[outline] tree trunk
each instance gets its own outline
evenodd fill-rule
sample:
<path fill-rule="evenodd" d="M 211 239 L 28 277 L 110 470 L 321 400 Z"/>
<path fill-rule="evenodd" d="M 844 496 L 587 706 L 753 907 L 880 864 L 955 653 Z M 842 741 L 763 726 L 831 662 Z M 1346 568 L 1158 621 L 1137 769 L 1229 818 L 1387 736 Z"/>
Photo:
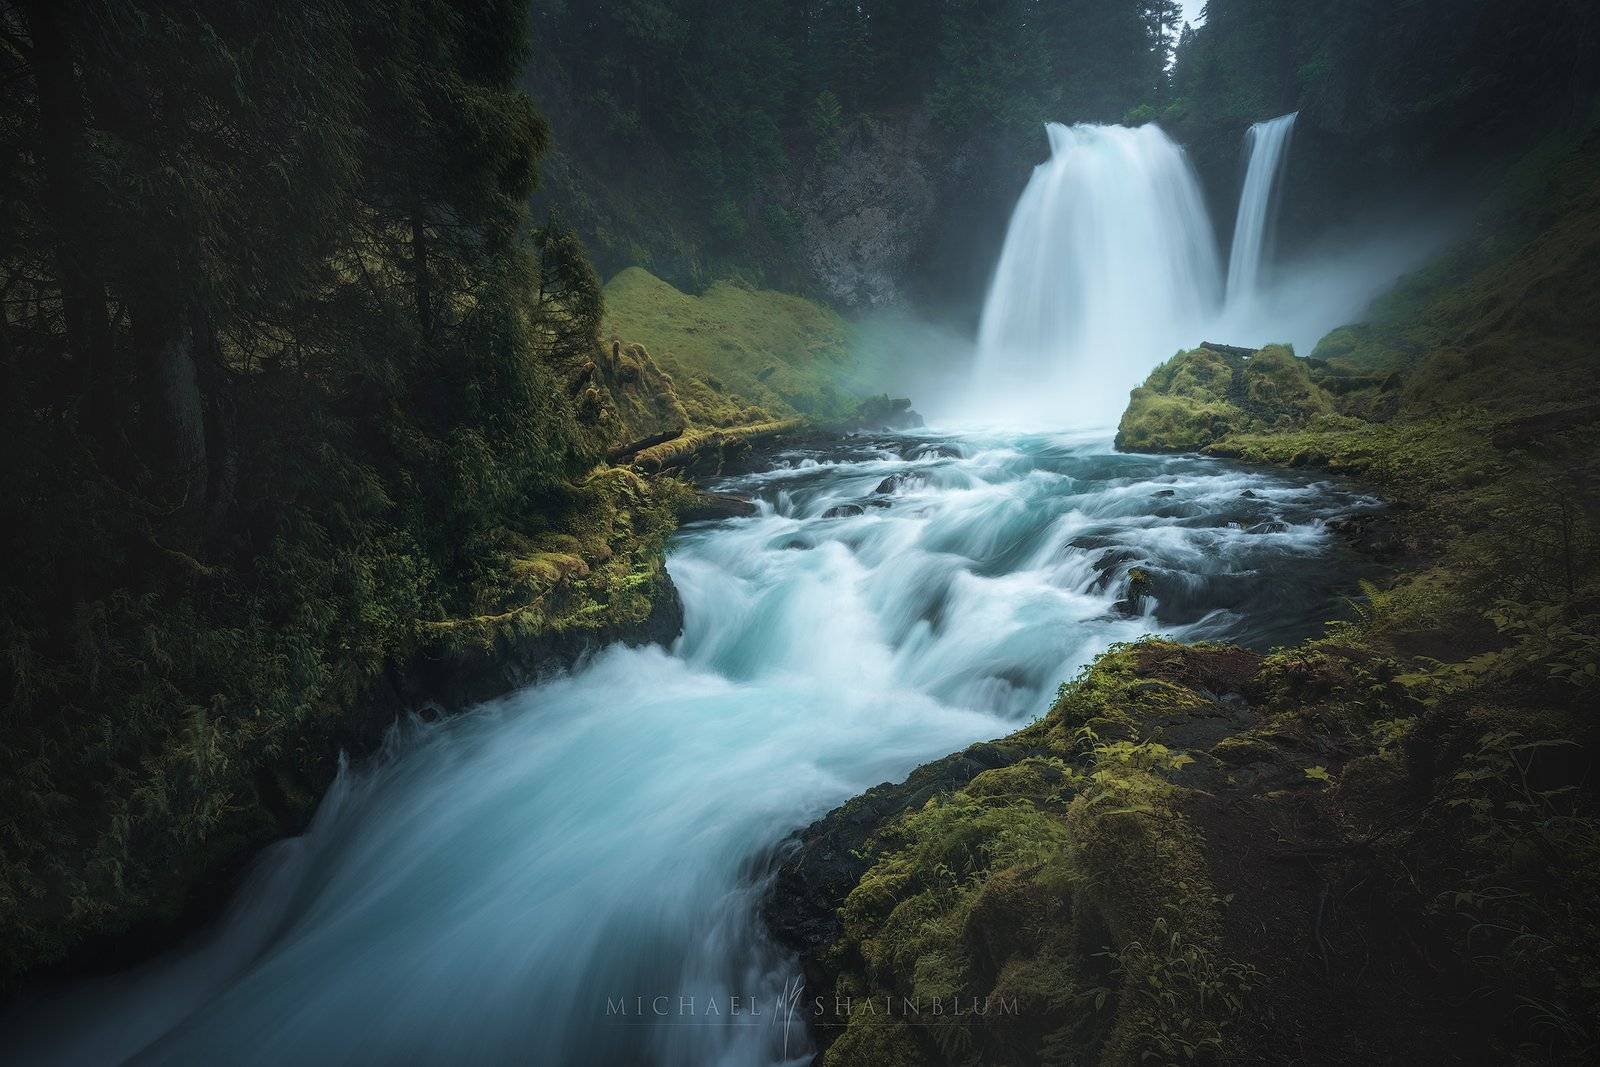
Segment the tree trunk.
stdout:
<path fill-rule="evenodd" d="M 147 495 L 174 515 L 185 541 L 191 540 L 207 510 L 209 475 L 207 441 L 206 399 L 200 388 L 200 362 L 208 357 L 209 328 L 202 317 L 171 306 L 152 296 L 141 304 L 131 337 L 140 358 L 136 398 L 140 409 L 132 428 L 146 464 L 149 481 Z"/>
<path fill-rule="evenodd" d="M 105 287 L 97 273 L 93 245 L 95 208 L 89 194 L 84 138 L 85 120 L 82 91 L 69 41 L 61 22 L 59 0 L 24 0 L 20 5 L 31 42 L 29 60 L 37 91 L 40 161 L 43 172 L 43 200 L 55 229 L 55 256 L 61 289 L 68 350 L 78 369 L 79 386 L 85 398 L 89 425 L 100 430 L 108 427 L 106 362 L 110 359 Z"/>
<path fill-rule="evenodd" d="M 420 331 L 425 342 L 432 342 L 434 329 L 431 284 L 429 275 L 428 246 L 425 224 L 420 211 L 412 215 L 412 242 L 415 295 Z"/>

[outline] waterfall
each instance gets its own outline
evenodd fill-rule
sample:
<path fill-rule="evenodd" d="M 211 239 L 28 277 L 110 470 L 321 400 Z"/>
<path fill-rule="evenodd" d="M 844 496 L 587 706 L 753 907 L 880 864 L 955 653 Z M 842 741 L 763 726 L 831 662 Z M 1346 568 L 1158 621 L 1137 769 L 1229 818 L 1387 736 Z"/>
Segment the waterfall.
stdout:
<path fill-rule="evenodd" d="M 1298 111 L 1252 125 L 1245 135 L 1249 158 L 1238 211 L 1230 254 L 1227 285 L 1227 302 L 1230 309 L 1247 308 L 1257 300 L 1261 286 L 1261 269 L 1275 205 L 1275 194 L 1287 156 L 1291 136 Z"/>
<path fill-rule="evenodd" d="M 1215 313 L 1220 289 L 1214 234 L 1195 176 L 1181 148 L 1153 123 L 1139 127 L 1048 124 L 1051 159 L 1037 167 L 1013 214 L 978 329 L 977 385 L 991 416 L 1060 425 L 1115 418 L 1128 392 L 1155 361 L 1197 341 L 1201 325 Z"/>

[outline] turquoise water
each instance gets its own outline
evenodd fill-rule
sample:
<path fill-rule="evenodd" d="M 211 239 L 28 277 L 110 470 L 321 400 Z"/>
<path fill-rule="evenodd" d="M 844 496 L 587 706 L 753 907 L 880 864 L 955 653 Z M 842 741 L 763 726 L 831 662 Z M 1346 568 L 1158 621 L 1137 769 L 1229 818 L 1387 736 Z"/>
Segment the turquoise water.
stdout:
<path fill-rule="evenodd" d="M 668 565 L 685 601 L 686 629 L 674 648 L 607 649 L 570 672 L 444 722 L 400 724 L 381 756 L 340 776 L 306 835 L 269 848 L 223 922 L 198 942 L 143 970 L 33 999 L 5 1020 L 21 1062 L 685 1064 L 805 1062 L 804 1029 L 775 1011 L 798 969 L 763 936 L 756 914 L 771 851 L 789 834 L 849 797 L 975 740 L 1002 735 L 1044 712 L 1057 685 L 1108 645 L 1150 632 L 1272 645 L 1309 633 L 1352 568 L 1324 522 L 1375 504 L 1344 486 L 1186 457 L 1117 456 L 1103 439 L 1085 436 L 925 433 L 849 440 L 773 456 L 771 469 L 722 482 L 761 501 L 760 515 L 680 531 Z M 1116 611 L 1132 566 L 1151 573 L 1155 597 Z"/>

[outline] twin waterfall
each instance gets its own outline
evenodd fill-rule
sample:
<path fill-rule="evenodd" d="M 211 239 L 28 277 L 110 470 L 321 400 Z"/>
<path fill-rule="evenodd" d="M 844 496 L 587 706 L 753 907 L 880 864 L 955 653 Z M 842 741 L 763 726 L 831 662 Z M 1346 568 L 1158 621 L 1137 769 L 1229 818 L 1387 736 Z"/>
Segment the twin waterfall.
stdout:
<path fill-rule="evenodd" d="M 1276 192 L 1297 114 L 1292 113 L 1268 121 L 1252 125 L 1247 134 L 1249 158 L 1236 221 L 1228 268 L 1227 301 L 1231 309 L 1248 308 L 1259 292 L 1262 261 L 1271 224 Z"/>
<path fill-rule="evenodd" d="M 1249 160 L 1226 280 L 1222 277 L 1214 230 L 1194 173 L 1181 148 L 1153 123 L 1139 127 L 1048 124 L 1051 159 L 1037 168 L 1015 209 L 979 325 L 977 377 L 992 413 L 1048 424 L 1094 423 L 1121 409 L 1128 391 L 1157 360 L 1200 341 L 1208 329 L 1230 336 L 1244 328 L 1257 307 L 1274 197 L 1295 117 L 1294 113 L 1252 126 L 1248 135 Z"/>

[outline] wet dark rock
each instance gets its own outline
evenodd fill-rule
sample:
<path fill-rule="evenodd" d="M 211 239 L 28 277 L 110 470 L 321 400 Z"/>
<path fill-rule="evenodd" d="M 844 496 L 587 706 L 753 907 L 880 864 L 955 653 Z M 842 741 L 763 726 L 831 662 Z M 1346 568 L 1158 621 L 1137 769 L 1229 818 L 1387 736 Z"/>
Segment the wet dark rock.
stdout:
<path fill-rule="evenodd" d="M 1123 598 L 1118 600 L 1113 606 L 1113 611 L 1130 616 L 1138 616 L 1143 614 L 1143 603 L 1146 598 L 1154 596 L 1154 584 L 1148 572 L 1142 568 L 1135 567 L 1129 570 Z"/>
<path fill-rule="evenodd" d="M 929 798 L 962 788 L 981 772 L 1009 765 L 1030 754 L 1030 750 L 1001 743 L 983 742 L 914 770 L 903 783 L 883 783 L 829 813 L 784 844 L 781 863 L 762 911 L 767 925 L 778 941 L 803 955 L 809 969 L 821 950 L 837 941 L 841 931 L 837 910 L 874 861 L 873 836 L 894 818 L 925 803 Z"/>
<path fill-rule="evenodd" d="M 1260 349 L 1229 345 L 1207 341 L 1203 341 L 1199 347 L 1221 354 L 1237 358 L 1248 358 Z"/>
<path fill-rule="evenodd" d="M 933 444 L 917 443 L 904 448 L 900 453 L 902 457 L 909 460 L 916 459 L 929 459 L 933 458 L 946 459 L 962 458 L 963 453 L 957 448 L 947 444 Z"/>
<path fill-rule="evenodd" d="M 1132 550 L 1119 548 L 1103 552 L 1091 564 L 1096 573 L 1096 578 L 1091 586 L 1091 591 L 1102 594 L 1111 586 L 1119 569 L 1140 559 L 1140 554 Z"/>
<path fill-rule="evenodd" d="M 920 487 L 926 483 L 926 479 L 922 475 L 910 472 L 903 472 L 890 475 L 882 480 L 873 492 L 877 494 L 892 494 L 901 489 L 908 489 Z"/>
<path fill-rule="evenodd" d="M 759 509 L 753 501 L 746 497 L 735 494 L 717 493 L 705 491 L 697 491 L 692 501 L 682 508 L 679 513 L 680 524 L 718 520 L 755 515 Z"/>
<path fill-rule="evenodd" d="M 1260 534 L 1279 533 L 1287 531 L 1290 527 L 1288 523 L 1281 520 L 1269 520 L 1246 527 L 1246 532 L 1252 534 Z"/>
<path fill-rule="evenodd" d="M 633 646 L 671 644 L 683 630 L 684 611 L 679 592 L 664 569 L 653 581 L 650 612 L 642 621 L 586 631 L 574 630 L 527 637 L 499 635 L 486 645 L 472 645 L 420 654 L 407 670 L 392 673 L 373 699 L 372 717 L 355 720 L 349 736 L 339 738 L 348 752 L 359 753 L 370 751 L 396 717 L 417 708 L 432 706 L 448 711 L 459 710 L 527 686 L 567 668 L 586 655 L 617 642 Z"/>
<path fill-rule="evenodd" d="M 1258 499 L 1258 495 L 1252 489 L 1246 489 L 1240 492 L 1239 497 L 1242 499 Z"/>
<path fill-rule="evenodd" d="M 1333 518 L 1328 521 L 1327 526 L 1347 541 L 1355 550 L 1373 560 L 1389 563 L 1406 559 L 1412 551 L 1394 514 L 1405 509 L 1401 504 L 1390 504 L 1382 509 Z"/>
<path fill-rule="evenodd" d="M 831 507 L 823 512 L 822 518 L 833 518 L 858 516 L 864 514 L 864 508 L 859 504 L 844 504 Z"/>
<path fill-rule="evenodd" d="M 1154 493 L 1154 496 L 1158 498 L 1168 498 L 1176 496 L 1176 491 L 1172 489 L 1163 489 Z"/>
<path fill-rule="evenodd" d="M 923 418 L 911 408 L 911 400 L 907 398 L 891 398 L 885 394 L 868 398 L 859 404 L 854 414 L 842 424 L 841 428 L 851 430 L 899 430 L 921 428 L 924 424 Z"/>

